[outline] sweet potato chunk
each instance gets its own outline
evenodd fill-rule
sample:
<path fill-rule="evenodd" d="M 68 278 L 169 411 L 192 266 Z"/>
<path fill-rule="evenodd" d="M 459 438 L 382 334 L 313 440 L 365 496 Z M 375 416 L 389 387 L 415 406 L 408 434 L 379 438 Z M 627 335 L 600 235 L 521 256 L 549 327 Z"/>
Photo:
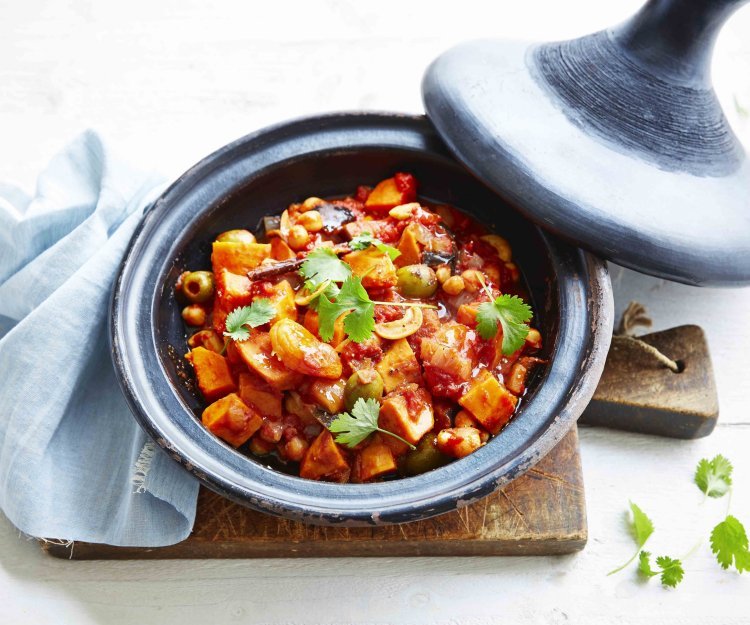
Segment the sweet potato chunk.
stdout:
<path fill-rule="evenodd" d="M 197 347 L 188 354 L 194 368 L 200 391 L 207 402 L 212 402 L 236 390 L 236 386 L 231 374 L 227 361 L 222 355 L 202 347 Z"/>
<path fill-rule="evenodd" d="M 415 384 L 409 384 L 386 396 L 381 405 L 379 420 L 380 427 L 396 434 L 413 444 L 417 443 L 423 435 L 432 429 L 434 425 L 434 419 L 430 394 L 424 389 L 419 387 Z"/>
<path fill-rule="evenodd" d="M 336 347 L 344 341 L 346 337 L 344 326 L 344 320 L 349 313 L 347 312 L 338 317 L 334 323 L 334 329 L 332 338 L 328 342 L 331 346 Z M 303 326 L 320 340 L 319 327 L 319 317 L 318 312 L 312 309 L 308 309 L 304 315 Z"/>
<path fill-rule="evenodd" d="M 272 352 L 272 347 L 269 333 L 254 331 L 248 340 L 234 342 L 240 355 L 249 368 L 262 377 L 274 390 L 281 391 L 295 388 L 301 383 L 303 377 L 285 366 Z"/>
<path fill-rule="evenodd" d="M 216 288 L 214 299 L 213 318 L 213 327 L 220 335 L 225 329 L 225 323 L 227 315 L 236 308 L 250 304 L 252 297 L 250 289 L 251 281 L 244 275 L 236 274 L 224 269 L 215 274 Z"/>
<path fill-rule="evenodd" d="M 362 278 L 362 285 L 366 288 L 382 288 L 395 286 L 397 282 L 396 269 L 389 256 L 372 246 L 365 249 L 353 251 L 343 256 L 343 260 L 350 265 L 354 274 Z"/>
<path fill-rule="evenodd" d="M 309 391 L 309 395 L 311 400 L 330 414 L 336 414 L 342 412 L 344 408 L 344 390 L 346 383 L 345 379 L 333 380 L 316 379 L 310 386 Z"/>
<path fill-rule="evenodd" d="M 411 383 L 422 384 L 421 368 L 407 340 L 403 338 L 393 342 L 375 368 L 383 379 L 386 393 L 391 392 L 403 383 Z"/>
<path fill-rule="evenodd" d="M 307 451 L 300 467 L 300 477 L 316 480 L 324 479 L 334 481 L 346 481 L 350 470 L 349 466 L 341 451 L 329 431 L 324 429 L 313 442 Z"/>
<path fill-rule="evenodd" d="M 419 238 L 419 234 L 421 227 L 418 223 L 411 223 L 404 230 L 399 241 L 397 248 L 402 254 L 395 259 L 394 263 L 400 267 L 421 263 L 421 250 Z"/>
<path fill-rule="evenodd" d="M 238 393 L 241 399 L 247 404 L 256 407 L 262 416 L 269 416 L 282 417 L 282 396 L 280 392 L 273 390 L 254 374 L 248 373 L 240 373 L 239 378 L 239 389 Z"/>
<path fill-rule="evenodd" d="M 202 421 L 208 430 L 234 447 L 238 447 L 246 442 L 259 429 L 263 422 L 262 418 L 255 409 L 245 404 L 236 393 L 232 393 L 207 406 L 202 415 Z"/>
<path fill-rule="evenodd" d="M 359 478 L 363 481 L 367 481 L 385 474 L 390 473 L 396 470 L 397 466 L 394 456 L 390 448 L 381 442 L 376 440 L 360 452 L 360 459 Z"/>
<path fill-rule="evenodd" d="M 399 205 L 411 202 L 416 198 L 416 181 L 412 175 L 400 173 L 392 177 L 379 182 L 369 195 L 365 203 L 365 208 L 373 210 L 384 209 L 389 209 Z"/>
<path fill-rule="evenodd" d="M 457 401 L 460 405 L 471 413 L 484 428 L 493 434 L 497 434 L 510 418 L 514 411 L 518 400 L 493 375 L 485 371 L 483 375 L 477 378 L 466 393 Z"/>
<path fill-rule="evenodd" d="M 216 276 L 224 269 L 236 274 L 244 275 L 249 271 L 257 267 L 262 261 L 270 256 L 271 246 L 266 244 L 239 242 L 221 242 L 217 241 L 213 243 L 211 259 L 214 273 Z"/>

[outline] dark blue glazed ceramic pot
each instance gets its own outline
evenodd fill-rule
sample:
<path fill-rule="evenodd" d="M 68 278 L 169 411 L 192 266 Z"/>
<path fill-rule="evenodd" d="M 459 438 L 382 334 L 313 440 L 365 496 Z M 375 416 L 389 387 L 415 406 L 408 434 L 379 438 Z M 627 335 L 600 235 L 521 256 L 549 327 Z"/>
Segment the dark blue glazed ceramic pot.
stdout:
<path fill-rule="evenodd" d="M 373 525 L 420 520 L 471 503 L 522 474 L 544 456 L 574 424 L 593 393 L 602 371 L 612 329 L 612 295 L 605 262 L 540 230 L 482 184 L 452 157 L 425 117 L 364 113 L 328 115 L 286 123 L 251 134 L 215 152 L 182 175 L 149 209 L 130 245 L 114 289 L 111 311 L 111 340 L 114 363 L 125 395 L 137 420 L 160 446 L 207 487 L 259 511 L 320 524 Z M 172 285 L 184 269 L 209 266 L 211 241 L 223 230 L 257 223 L 263 215 L 279 213 L 290 203 L 312 195 L 326 196 L 350 193 L 359 184 L 383 179 L 396 171 L 410 171 L 418 177 L 422 196 L 458 206 L 509 239 L 529 289 L 550 362 L 532 381 L 526 399 L 510 424 L 484 447 L 463 459 L 419 476 L 371 484 L 335 484 L 310 481 L 295 477 L 235 451 L 204 428 L 200 422 L 202 403 L 189 384 L 190 372 L 183 363 L 186 339 Z"/>

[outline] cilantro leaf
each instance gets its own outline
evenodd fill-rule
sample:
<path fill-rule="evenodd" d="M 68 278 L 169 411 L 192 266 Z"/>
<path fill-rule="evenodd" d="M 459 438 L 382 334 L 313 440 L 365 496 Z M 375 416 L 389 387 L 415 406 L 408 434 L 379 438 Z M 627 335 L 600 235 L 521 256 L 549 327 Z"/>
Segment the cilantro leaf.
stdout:
<path fill-rule="evenodd" d="M 633 502 L 629 502 L 630 507 L 632 514 L 631 531 L 638 547 L 641 549 L 653 532 L 654 528 L 653 524 L 649 517 Z"/>
<path fill-rule="evenodd" d="M 649 551 L 641 551 L 639 555 L 639 565 L 638 570 L 640 575 L 644 577 L 649 578 L 659 575 L 662 585 L 674 588 L 681 582 L 684 576 L 684 570 L 680 560 L 671 558 L 667 556 L 661 556 L 656 558 L 656 564 L 660 570 L 654 570 L 651 565 L 650 559 L 651 555 Z"/>
<path fill-rule="evenodd" d="M 748 538 L 743 525 L 735 516 L 728 515 L 724 520 L 715 526 L 711 533 L 710 540 L 711 548 L 722 568 L 726 569 L 730 567 L 734 560 L 734 566 L 739 573 L 750 570 L 750 552 L 748 548 Z"/>
<path fill-rule="evenodd" d="M 322 293 L 326 295 L 329 300 L 334 299 L 338 296 L 340 289 L 335 282 L 329 281 L 329 283 Z M 320 294 L 309 302 L 308 307 L 315 311 L 319 310 L 318 309 Z M 315 291 L 316 287 L 312 281 L 306 281 L 305 286 L 310 292 Z"/>
<path fill-rule="evenodd" d="M 651 567 L 650 559 L 651 553 L 644 550 L 639 553 L 639 561 L 638 570 L 641 575 L 648 578 L 658 575 L 659 572 L 655 570 Z"/>
<path fill-rule="evenodd" d="M 674 588 L 681 582 L 684 576 L 684 570 L 680 560 L 671 558 L 667 556 L 661 556 L 656 558 L 656 564 L 660 567 L 661 571 L 660 582 L 665 586 Z"/>
<path fill-rule="evenodd" d="M 374 237 L 368 232 L 362 232 L 361 234 L 356 236 L 350 241 L 349 246 L 352 250 L 362 250 L 372 245 L 381 252 L 388 255 L 391 261 L 395 260 L 402 253 L 394 247 L 386 244 Z"/>
<path fill-rule="evenodd" d="M 632 501 L 629 504 L 631 514 L 628 518 L 628 522 L 629 528 L 637 546 L 637 550 L 629 560 L 622 565 L 609 572 L 609 576 L 622 570 L 630 564 L 638 555 L 638 551 L 643 547 L 654 530 L 653 524 L 649 517 Z"/>
<path fill-rule="evenodd" d="M 248 339 L 250 335 L 248 327 L 254 328 L 268 322 L 276 316 L 277 312 L 273 303 L 267 297 L 254 300 L 249 306 L 240 307 L 236 308 L 228 314 L 225 322 L 226 328 L 224 335 L 236 341 L 243 341 Z"/>
<path fill-rule="evenodd" d="M 351 340 L 355 342 L 363 342 L 370 337 L 375 327 L 374 314 L 374 305 L 361 283 L 361 278 L 352 275 L 342 285 L 340 291 L 333 302 L 324 294 L 318 297 L 319 332 L 323 341 L 330 341 L 333 337 L 335 321 L 345 312 L 349 312 L 344 321 L 344 329 Z"/>
<path fill-rule="evenodd" d="M 503 335 L 502 344 L 502 352 L 506 355 L 510 355 L 522 347 L 529 331 L 528 321 L 530 321 L 533 315 L 531 308 L 519 297 L 505 294 L 498 297 L 493 301 L 483 303 L 479 305 L 476 316 L 478 332 L 483 339 L 493 338 L 497 333 L 499 324 L 502 328 Z"/>
<path fill-rule="evenodd" d="M 330 424 L 327 429 L 336 434 L 335 441 L 351 448 L 355 447 L 371 434 L 376 431 L 389 435 L 407 444 L 412 449 L 417 449 L 401 437 L 389 431 L 380 428 L 378 424 L 380 405 L 378 401 L 371 398 L 366 399 L 358 398 L 350 414 L 345 412 L 338 415 Z"/>
<path fill-rule="evenodd" d="M 731 486 L 732 482 L 731 476 L 733 468 L 731 463 L 728 459 L 721 455 L 717 455 L 711 460 L 701 459 L 696 468 L 694 479 L 695 483 L 705 495 L 715 498 L 721 497 L 728 492 Z"/>
<path fill-rule="evenodd" d="M 299 270 L 301 275 L 309 282 L 313 289 L 326 280 L 330 280 L 333 282 L 342 282 L 351 276 L 351 268 L 346 263 L 339 259 L 335 252 L 331 248 L 322 247 L 313 250 L 307 255 Z"/>

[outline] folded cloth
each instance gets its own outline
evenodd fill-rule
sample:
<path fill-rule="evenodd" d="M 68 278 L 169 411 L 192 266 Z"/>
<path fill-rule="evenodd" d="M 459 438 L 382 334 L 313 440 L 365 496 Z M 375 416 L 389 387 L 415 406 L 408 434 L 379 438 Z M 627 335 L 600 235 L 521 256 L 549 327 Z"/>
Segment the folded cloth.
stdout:
<path fill-rule="evenodd" d="M 145 208 L 163 186 L 158 178 L 138 171 L 115 159 L 99 135 L 87 131 L 55 158 L 39 178 L 36 196 L 31 198 L 12 186 L 0 184 L 0 507 L 14 525 L 30 536 L 134 546 L 158 546 L 176 543 L 188 536 L 194 522 L 198 483 L 147 438 L 130 413 L 116 381 L 108 343 L 108 311 L 111 289 L 125 249 Z"/>

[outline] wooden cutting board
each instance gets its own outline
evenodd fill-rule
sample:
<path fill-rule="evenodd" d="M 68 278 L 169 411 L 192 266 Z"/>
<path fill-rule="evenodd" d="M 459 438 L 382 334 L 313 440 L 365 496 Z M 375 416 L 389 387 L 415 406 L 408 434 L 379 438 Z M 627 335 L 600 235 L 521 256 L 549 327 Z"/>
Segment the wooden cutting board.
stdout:
<path fill-rule="evenodd" d="M 42 542 L 43 549 L 52 556 L 75 559 L 131 559 L 384 556 L 472 556 L 565 554 L 582 549 L 587 539 L 585 502 L 577 432 L 575 427 L 549 455 L 523 476 L 486 498 L 469 506 L 428 520 L 392 526 L 360 528 L 314 526 L 270 516 L 249 510 L 206 489 L 201 488 L 193 533 L 185 541 L 169 547 L 153 548 L 118 547 L 82 542 Z"/>

